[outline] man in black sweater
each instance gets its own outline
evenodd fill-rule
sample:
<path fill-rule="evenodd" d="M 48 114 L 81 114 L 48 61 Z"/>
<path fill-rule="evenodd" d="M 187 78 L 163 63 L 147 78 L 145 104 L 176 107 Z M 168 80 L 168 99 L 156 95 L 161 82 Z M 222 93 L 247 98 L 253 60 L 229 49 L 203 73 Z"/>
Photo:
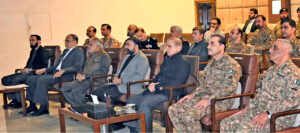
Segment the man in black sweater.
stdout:
<path fill-rule="evenodd" d="M 152 113 L 155 107 L 161 104 L 169 99 L 169 90 L 162 90 L 163 87 L 168 86 L 174 86 L 178 85 L 185 84 L 188 78 L 190 71 L 190 66 L 180 53 L 182 46 L 181 40 L 178 38 L 172 37 L 167 40 L 167 55 L 164 60 L 161 66 L 160 71 L 155 77 L 150 84 L 147 90 L 142 93 L 132 97 L 127 100 L 127 104 L 135 104 L 137 112 L 145 113 L 146 128 L 146 132 L 151 132 L 152 122 Z M 139 128 L 139 123 L 136 121 L 131 121 L 123 124 L 130 127 L 131 132 L 136 132 Z M 183 89 L 175 89 L 172 97 L 178 97 L 183 95 L 184 91 Z"/>
<path fill-rule="evenodd" d="M 26 65 L 23 69 L 20 70 L 20 73 L 16 73 L 11 75 L 5 76 L 2 79 L 2 84 L 6 86 L 15 85 L 24 83 L 29 75 L 33 73 L 31 71 L 34 69 L 38 69 L 43 68 L 48 66 L 48 62 L 49 54 L 47 50 L 43 47 L 41 45 L 41 37 L 38 35 L 31 35 L 29 40 L 31 49 L 29 58 Z M 8 98 L 12 100 L 9 104 L 8 106 L 14 108 L 19 108 L 22 106 L 21 101 L 20 93 L 19 92 L 17 93 L 13 92 L 15 93 L 10 93 L 8 94 Z"/>

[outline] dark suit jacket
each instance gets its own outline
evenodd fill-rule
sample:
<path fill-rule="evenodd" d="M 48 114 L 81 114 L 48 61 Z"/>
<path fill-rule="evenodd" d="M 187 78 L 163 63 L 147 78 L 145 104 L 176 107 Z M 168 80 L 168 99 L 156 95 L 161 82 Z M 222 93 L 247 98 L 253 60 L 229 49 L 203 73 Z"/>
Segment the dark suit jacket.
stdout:
<path fill-rule="evenodd" d="M 185 40 L 181 37 L 180 38 L 181 42 L 182 40 L 182 49 L 181 54 L 183 55 L 187 55 L 190 47 L 189 42 Z"/>
<path fill-rule="evenodd" d="M 255 21 L 254 21 L 251 28 L 250 32 L 255 32 L 256 28 L 257 30 L 256 23 Z M 248 20 L 246 20 L 245 24 L 242 30 L 244 33 L 247 27 L 250 22 L 249 18 Z"/>
<path fill-rule="evenodd" d="M 30 52 L 30 56 L 25 67 L 26 68 L 39 69 L 43 68 L 47 68 L 48 66 L 49 53 L 44 47 L 40 46 L 37 50 L 36 52 L 37 52 L 32 62 L 32 66 L 30 67 L 29 65 L 30 61 L 33 57 L 34 50 L 31 50 Z"/>
<path fill-rule="evenodd" d="M 77 73 L 79 73 L 84 63 L 85 57 L 84 52 L 81 48 L 75 47 L 67 56 L 63 61 L 60 69 L 65 71 L 62 77 L 63 81 L 72 81 L 74 79 L 74 75 Z M 60 59 L 59 59 L 54 66 L 47 68 L 46 71 L 48 73 L 52 73 L 53 75 L 56 71 L 56 68 L 59 64 Z M 62 56 L 59 57 L 62 58 Z"/>
<path fill-rule="evenodd" d="M 187 80 L 190 73 L 190 66 L 188 62 L 184 59 L 181 53 L 177 53 L 171 57 L 166 56 L 161 66 L 159 74 L 151 81 L 154 82 L 158 82 L 160 83 L 156 85 L 155 88 L 156 89 L 154 93 L 158 94 L 162 94 L 166 96 L 167 97 L 169 97 L 169 90 L 160 90 L 161 87 L 171 86 L 182 85 L 180 84 L 185 84 Z M 173 98 L 181 97 L 184 93 L 184 89 L 174 89 Z M 150 93 L 149 89 L 144 92 L 144 94 Z"/>
<path fill-rule="evenodd" d="M 208 54 L 208 48 L 207 50 L 208 43 L 204 41 L 204 39 L 198 43 L 193 43 L 189 51 L 188 55 L 199 56 L 199 61 L 207 61 L 211 58 L 210 57 Z M 199 64 L 199 70 L 204 70 L 204 69 L 206 66 L 206 64 Z"/>

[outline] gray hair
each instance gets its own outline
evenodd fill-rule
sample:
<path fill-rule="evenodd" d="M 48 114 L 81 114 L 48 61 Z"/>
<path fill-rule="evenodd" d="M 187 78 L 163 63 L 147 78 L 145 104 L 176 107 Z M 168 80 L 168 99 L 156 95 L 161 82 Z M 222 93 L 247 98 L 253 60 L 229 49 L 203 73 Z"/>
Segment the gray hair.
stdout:
<path fill-rule="evenodd" d="M 293 49 L 292 45 L 290 41 L 286 39 L 278 39 L 274 42 L 282 42 L 282 44 L 284 44 L 287 48 L 288 49 L 290 54 L 292 54 L 293 50 Z"/>
<path fill-rule="evenodd" d="M 181 35 L 183 31 L 181 27 L 176 25 L 172 25 L 174 26 L 171 26 L 171 28 L 175 28 L 175 32 L 179 33 Z"/>
<path fill-rule="evenodd" d="M 102 40 L 98 39 L 100 38 L 94 37 L 89 40 L 90 41 L 94 41 L 96 45 L 100 46 L 101 49 L 105 48 L 103 47 L 103 43 Z"/>

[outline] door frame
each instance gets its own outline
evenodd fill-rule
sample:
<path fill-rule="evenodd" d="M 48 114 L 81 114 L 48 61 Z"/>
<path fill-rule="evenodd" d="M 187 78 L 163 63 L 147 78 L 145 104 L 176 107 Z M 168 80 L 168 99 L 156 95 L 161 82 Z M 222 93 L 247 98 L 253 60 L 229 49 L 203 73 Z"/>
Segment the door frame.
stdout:
<path fill-rule="evenodd" d="M 278 23 L 276 22 L 280 21 L 280 17 L 278 13 L 277 15 L 272 14 L 272 0 L 268 0 L 268 13 L 269 17 L 268 20 L 269 18 L 269 23 Z M 291 18 L 291 9 L 290 0 L 281 0 L 281 8 L 287 8 L 289 11 L 289 15 Z"/>
<path fill-rule="evenodd" d="M 195 19 L 195 26 L 200 26 L 199 17 L 199 9 L 198 4 L 201 4 L 210 3 L 215 10 L 216 8 L 216 0 L 194 0 L 194 5 Z M 213 9 L 211 13 L 213 16 L 211 17 L 215 17 L 216 15 L 216 13 Z"/>

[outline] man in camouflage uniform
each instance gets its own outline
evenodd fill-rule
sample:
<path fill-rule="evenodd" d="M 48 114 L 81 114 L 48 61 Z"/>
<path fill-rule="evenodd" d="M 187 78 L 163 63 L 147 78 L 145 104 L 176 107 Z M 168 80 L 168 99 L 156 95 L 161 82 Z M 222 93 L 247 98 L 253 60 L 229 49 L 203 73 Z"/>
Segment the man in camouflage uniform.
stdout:
<path fill-rule="evenodd" d="M 300 38 L 300 6 L 297 10 L 298 21 L 296 23 L 296 33 L 295 34 L 297 38 Z"/>
<path fill-rule="evenodd" d="M 225 51 L 228 53 L 239 53 L 248 54 L 250 53 L 250 49 L 249 48 L 242 40 L 242 35 L 243 33 L 241 29 L 237 27 L 236 27 L 234 28 L 233 28 L 231 32 L 229 34 L 230 38 L 230 42 L 226 47 Z"/>
<path fill-rule="evenodd" d="M 113 48 L 120 47 L 120 42 L 113 37 L 111 35 L 111 26 L 108 24 L 102 24 L 101 27 L 101 33 L 103 37 L 102 39 L 101 37 L 102 42 L 104 46 L 104 48 Z"/>
<path fill-rule="evenodd" d="M 273 30 L 275 35 L 276 39 L 282 38 L 281 26 L 281 22 L 284 18 L 285 19 L 289 18 L 289 12 L 287 8 L 282 8 L 280 11 L 279 17 L 280 15 L 280 21 L 278 22 L 277 23 Z"/>
<path fill-rule="evenodd" d="M 269 132 L 270 130 L 269 120 L 274 112 L 275 113 L 284 111 L 294 109 L 299 105 L 300 100 L 299 96 L 300 84 L 300 69 L 291 61 L 291 57 L 292 47 L 289 41 L 285 39 L 278 39 L 272 46 L 270 49 L 271 58 L 276 64 L 268 69 L 262 80 L 259 84 L 258 88 L 258 93 L 255 98 L 250 101 L 249 105 L 237 113 L 221 121 L 221 132 Z M 295 115 L 291 115 L 284 117 L 278 118 L 277 123 L 277 129 L 280 130 L 289 127 L 293 125 L 295 119 Z"/>
<path fill-rule="evenodd" d="M 274 40 L 274 33 L 271 29 L 267 27 L 266 22 L 266 18 L 262 15 L 258 15 L 256 18 L 256 25 L 258 29 L 254 33 L 249 39 L 248 42 L 249 43 L 254 46 L 254 50 L 255 54 L 259 55 L 259 58 L 260 68 L 265 68 L 269 67 L 271 63 L 270 62 L 268 53 L 267 55 L 263 57 L 263 52 L 268 50 L 271 46 Z"/>
<path fill-rule="evenodd" d="M 178 103 L 171 105 L 168 110 L 168 113 L 173 124 L 177 131 L 182 132 L 197 132 L 202 131 L 200 124 L 200 119 L 207 114 L 211 112 L 209 107 L 211 99 L 218 97 L 224 97 L 234 95 L 238 86 L 238 82 L 242 74 L 241 72 L 241 68 L 237 61 L 232 58 L 224 52 L 225 44 L 225 38 L 220 35 L 212 35 L 208 47 L 208 54 L 214 58 L 210 62 L 205 69 L 205 77 L 200 80 L 200 84 L 195 91 L 179 100 Z M 226 100 L 228 101 L 219 102 L 216 107 L 217 111 L 222 111 L 226 110 L 231 107 L 233 100 Z"/>
<path fill-rule="evenodd" d="M 294 20 L 290 19 L 285 19 L 281 21 L 282 29 L 281 28 L 282 32 L 282 37 L 290 41 L 293 48 L 292 58 L 293 57 L 300 57 L 300 39 L 297 39 L 294 33 L 295 33 L 296 28 L 296 24 Z"/>

